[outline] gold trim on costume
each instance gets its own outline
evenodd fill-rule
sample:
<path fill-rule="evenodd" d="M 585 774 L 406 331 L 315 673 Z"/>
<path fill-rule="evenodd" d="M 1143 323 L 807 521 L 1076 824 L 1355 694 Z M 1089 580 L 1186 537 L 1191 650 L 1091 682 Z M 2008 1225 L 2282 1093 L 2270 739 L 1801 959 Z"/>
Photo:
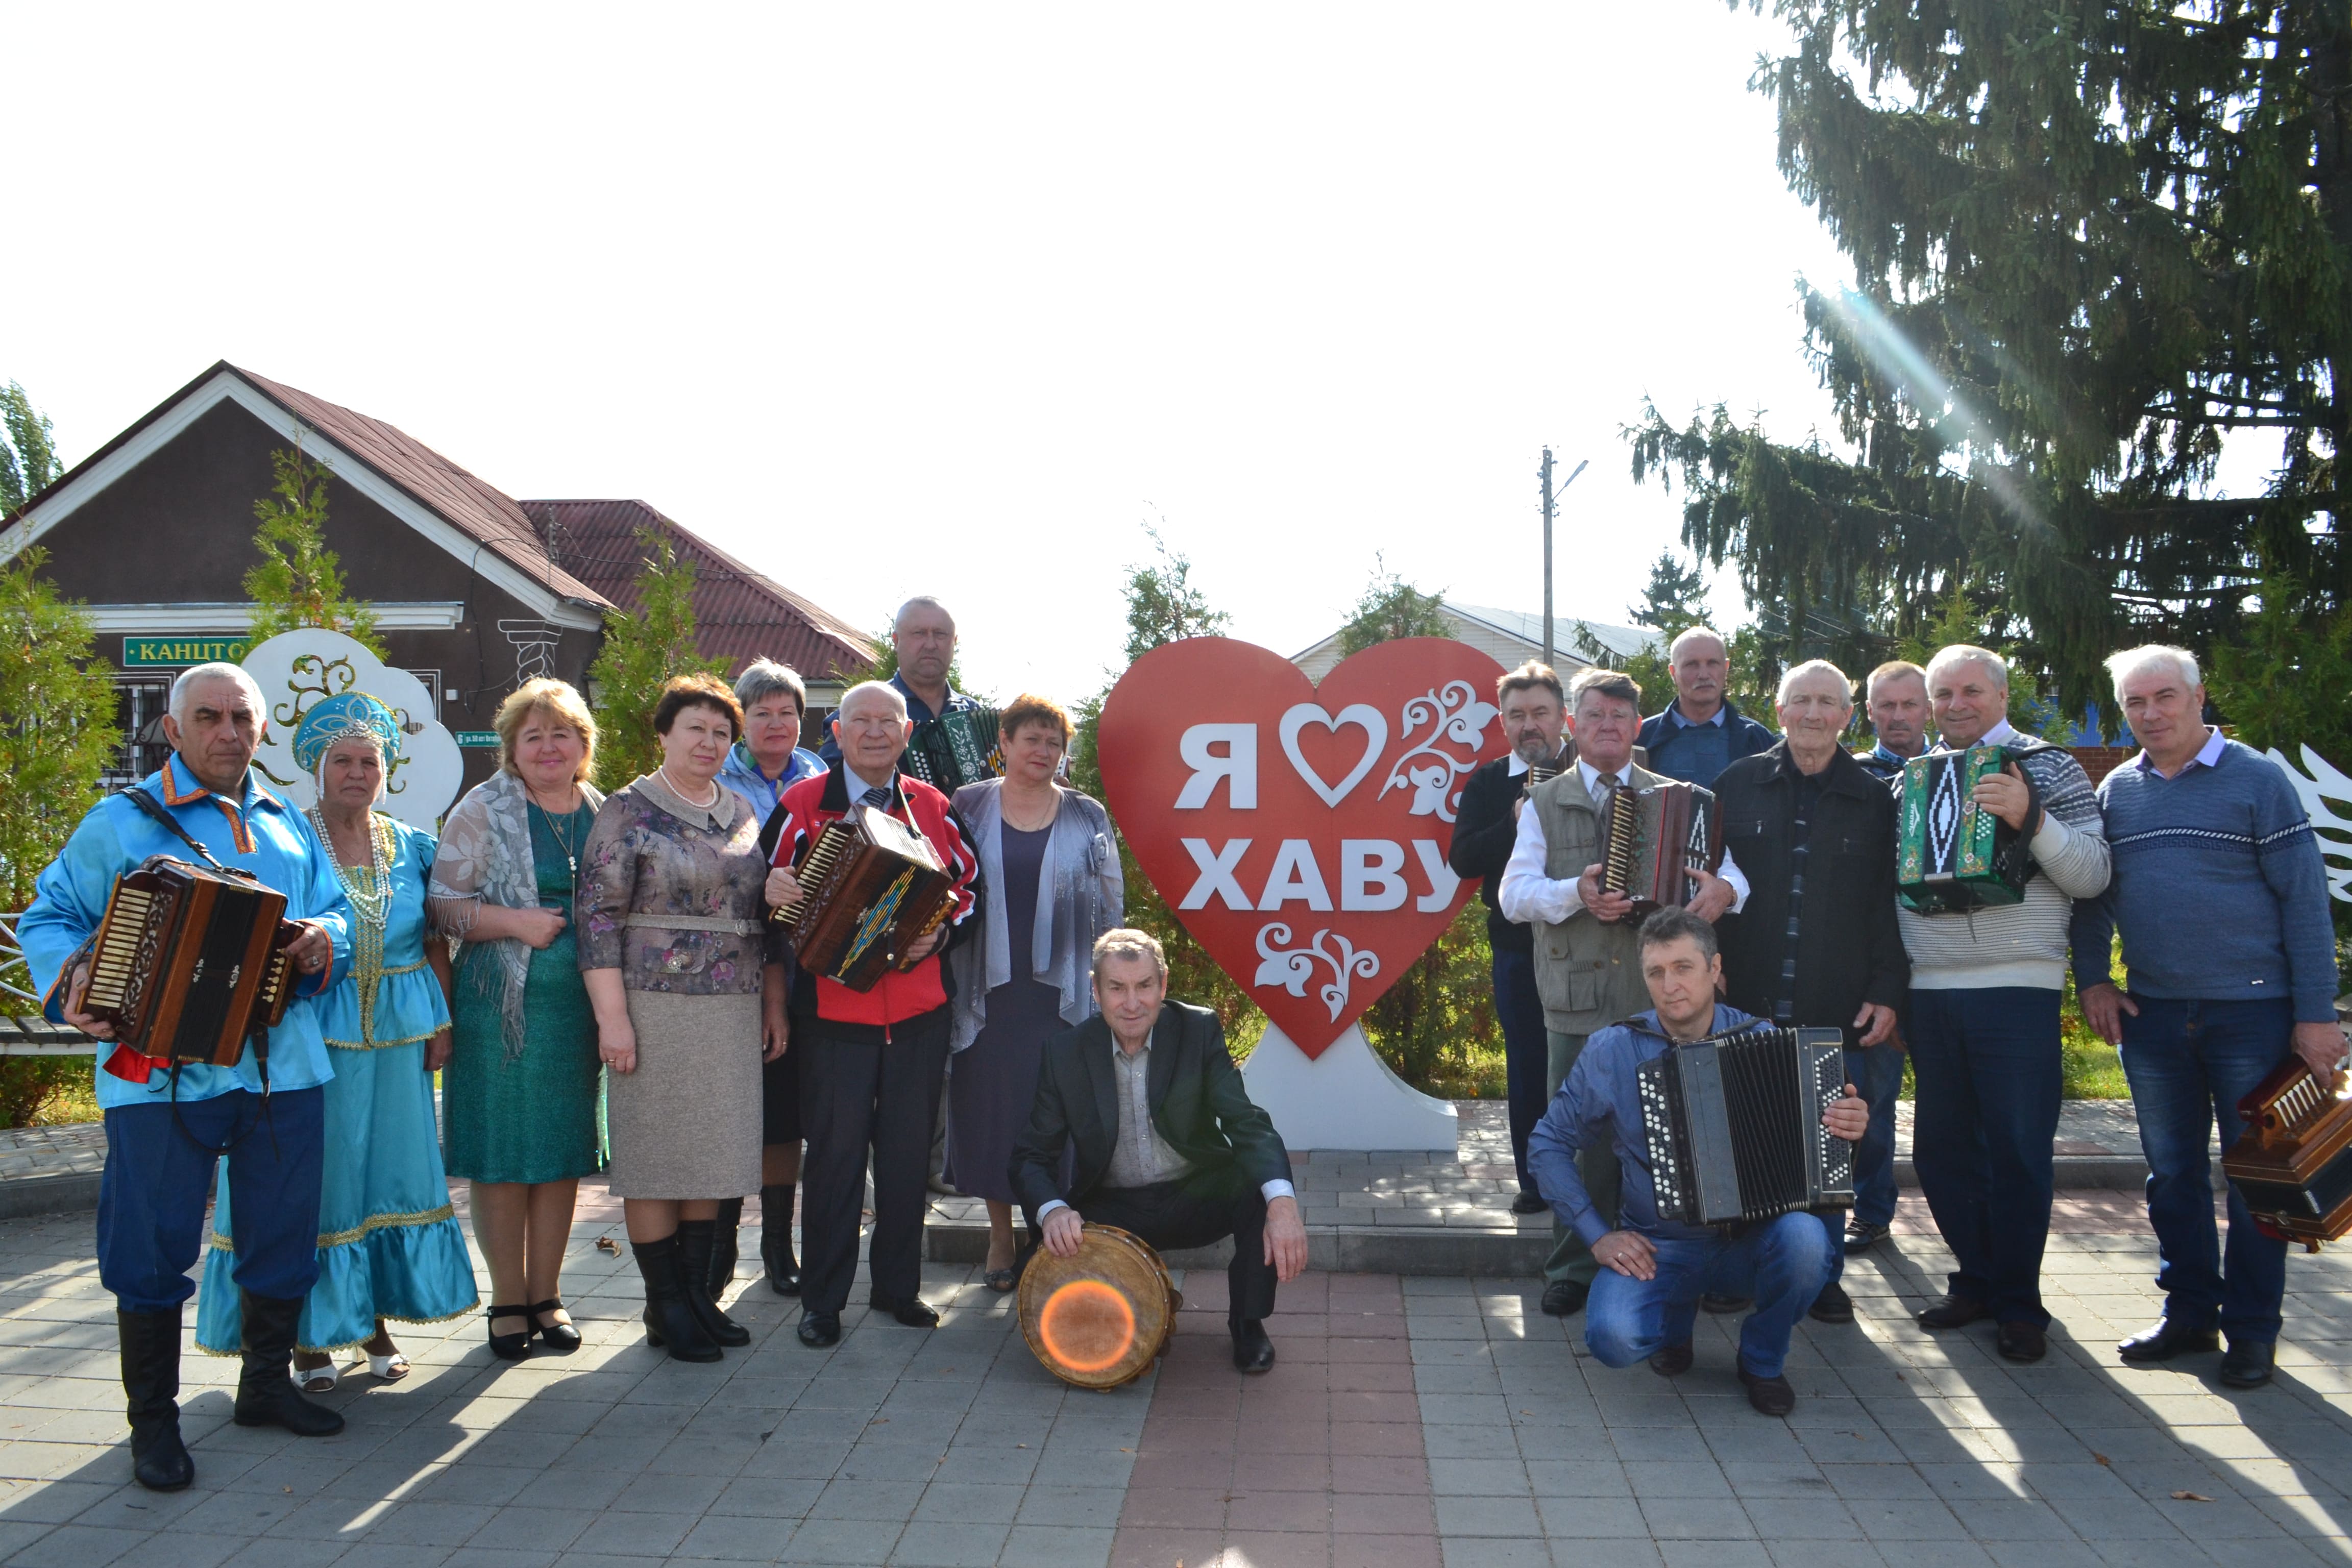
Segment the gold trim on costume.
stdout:
<path fill-rule="evenodd" d="M 321 1250 L 354 1243 L 376 1230 L 429 1226 L 455 1218 L 453 1203 L 445 1203 L 434 1209 L 411 1213 L 372 1215 L 358 1226 L 334 1233 L 323 1233 L 318 1237 L 317 1248 Z M 215 1249 L 234 1254 L 233 1241 L 214 1229 L 209 1237 L 209 1245 Z"/>
<path fill-rule="evenodd" d="M 429 1041 L 451 1026 L 443 1025 L 424 1033 L 395 1040 L 367 1042 L 352 1042 L 324 1037 L 324 1042 L 327 1046 L 340 1049 L 357 1051 L 384 1049 Z"/>

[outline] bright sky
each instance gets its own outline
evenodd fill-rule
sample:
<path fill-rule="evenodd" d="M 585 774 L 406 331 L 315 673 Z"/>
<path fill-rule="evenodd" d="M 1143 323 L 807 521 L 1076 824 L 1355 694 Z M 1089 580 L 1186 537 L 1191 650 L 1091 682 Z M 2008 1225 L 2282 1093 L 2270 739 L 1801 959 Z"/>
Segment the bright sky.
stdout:
<path fill-rule="evenodd" d="M 1648 395 L 1677 419 L 1720 398 L 1791 440 L 1831 417 L 1801 354 L 1793 281 L 1848 274 L 1775 169 L 1771 106 L 1745 89 L 1757 55 L 1786 35 L 1719 0 L 1532 5 L 764 7 L 13 7 L 7 24 L 17 195 L 0 363 L 53 417 L 65 459 L 79 459 L 219 357 L 396 424 L 517 498 L 639 497 L 839 614 L 878 627 L 903 595 L 936 592 L 957 611 L 975 686 L 1082 697 L 1118 657 L 1122 574 L 1156 521 L 1241 636 L 1291 654 L 1337 627 L 1379 558 L 1412 581 L 1467 603 L 1540 609 L 1538 451 L 1593 464 L 1563 499 L 1559 610 L 1617 621 L 1678 529 L 1681 493 L 1633 485 L 1621 431 Z"/>

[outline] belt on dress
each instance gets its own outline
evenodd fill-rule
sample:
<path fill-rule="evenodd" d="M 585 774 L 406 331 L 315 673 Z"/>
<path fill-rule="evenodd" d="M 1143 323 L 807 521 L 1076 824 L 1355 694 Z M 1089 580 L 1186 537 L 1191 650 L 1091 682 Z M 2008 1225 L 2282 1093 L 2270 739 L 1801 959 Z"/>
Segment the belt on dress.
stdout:
<path fill-rule="evenodd" d="M 762 927 L 759 921 L 715 917 L 702 917 L 632 912 L 622 922 L 627 927 L 722 932 L 742 936 L 762 935 Z"/>

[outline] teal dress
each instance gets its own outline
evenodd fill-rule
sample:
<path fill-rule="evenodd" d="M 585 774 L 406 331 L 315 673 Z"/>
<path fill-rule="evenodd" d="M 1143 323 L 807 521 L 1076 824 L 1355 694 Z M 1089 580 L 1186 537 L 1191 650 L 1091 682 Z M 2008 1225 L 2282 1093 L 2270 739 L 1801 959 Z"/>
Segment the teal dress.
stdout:
<path fill-rule="evenodd" d="M 372 819 L 389 886 L 380 927 L 365 917 L 380 897 L 373 867 L 343 868 L 351 887 L 355 957 L 351 973 L 319 999 L 319 1018 L 335 1075 L 325 1086 L 318 1280 L 305 1302 L 296 1334 L 300 1350 L 322 1353 L 356 1345 L 374 1336 L 376 1320 L 430 1323 L 468 1313 L 479 1303 L 464 1235 L 454 1215 L 435 1130 L 432 1079 L 423 1062 L 425 1047 L 451 1020 L 441 986 L 426 962 L 425 891 L 436 844 L 433 837 L 378 813 Z M 196 1342 L 207 1351 L 233 1354 L 243 1345 L 239 1293 L 235 1282 L 228 1182 L 219 1188 L 196 1324 Z"/>
<path fill-rule="evenodd" d="M 524 994 L 524 1048 L 510 1058 L 503 1041 L 496 955 L 480 943 L 464 949 L 457 979 L 453 1058 L 444 1081 L 446 1157 L 449 1173 L 479 1182 L 534 1184 L 592 1175 L 603 1170 L 597 1113 L 600 1076 L 595 1020 L 580 970 L 575 929 L 568 922 L 549 947 L 530 952 Z M 571 914 L 573 903 L 572 858 L 583 849 L 597 813 L 585 804 L 564 818 L 553 818 L 535 806 L 527 809 L 540 906 Z"/>

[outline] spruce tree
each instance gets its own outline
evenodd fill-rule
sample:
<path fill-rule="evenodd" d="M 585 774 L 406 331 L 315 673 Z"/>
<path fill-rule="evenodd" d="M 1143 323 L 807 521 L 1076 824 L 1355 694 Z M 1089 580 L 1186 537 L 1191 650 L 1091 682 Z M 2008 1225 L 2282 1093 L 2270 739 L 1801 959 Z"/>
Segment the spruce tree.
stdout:
<path fill-rule="evenodd" d="M 2116 646 L 2158 636 L 2203 647 L 2237 636 L 2242 606 L 2271 574 L 2292 574 L 2315 626 L 2345 605 L 2348 582 L 2336 479 L 2352 421 L 2352 22 L 2343 0 L 1774 0 L 1794 48 L 1759 65 L 1752 84 L 1778 107 L 1780 169 L 1853 265 L 1851 287 L 1801 290 L 1810 349 L 1836 407 L 1843 447 L 1774 444 L 1719 409 L 1679 430 L 1650 407 L 1629 431 L 1636 473 L 1685 480 L 1685 542 L 1717 563 L 1735 559 L 1752 603 L 1779 607 L 1792 648 L 1815 612 L 1911 631 L 1963 585 L 2011 617 L 2026 663 L 2049 671 L 2070 707 L 2102 691 L 2101 658 Z M 2230 436 L 2280 440 L 2282 459 L 2260 495 L 2205 494 Z"/>
<path fill-rule="evenodd" d="M 390 656 L 375 631 L 376 617 L 371 604 L 348 598 L 337 554 L 323 543 L 329 500 L 326 470 L 304 458 L 299 437 L 294 448 L 271 453 L 275 479 L 271 495 L 256 501 L 255 512 L 260 525 L 253 542 L 264 560 L 247 573 L 242 584 L 253 604 L 250 625 L 253 642 L 302 627 L 321 627 L 347 634 L 382 659 Z"/>
<path fill-rule="evenodd" d="M 657 767 L 662 754 L 652 721 L 663 685 L 672 677 L 705 671 L 723 677 L 726 664 L 699 656 L 692 597 L 697 574 L 693 562 L 679 560 L 666 535 L 647 526 L 637 536 L 646 554 L 634 585 L 636 607 L 618 607 L 606 613 L 604 640 L 589 673 L 598 734 L 596 770 L 598 786 L 609 792 Z"/>

